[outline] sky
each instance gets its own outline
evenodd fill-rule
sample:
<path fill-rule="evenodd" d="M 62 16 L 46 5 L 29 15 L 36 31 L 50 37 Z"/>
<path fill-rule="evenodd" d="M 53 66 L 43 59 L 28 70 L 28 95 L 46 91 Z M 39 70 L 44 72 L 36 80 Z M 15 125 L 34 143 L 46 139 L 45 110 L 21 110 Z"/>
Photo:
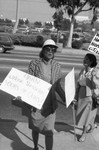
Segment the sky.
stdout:
<path fill-rule="evenodd" d="M 55 9 L 50 7 L 48 2 L 47 1 L 47 0 L 4 0 L 0 0 L 0 17 L 5 19 L 6 18 L 14 20 L 16 19 L 16 7 L 17 1 L 18 1 L 19 18 L 27 18 L 30 22 L 41 21 L 43 24 L 46 21 L 53 21 L 53 18 L 52 17 L 55 11 Z M 90 13 L 91 12 L 85 12 L 79 15 L 86 16 L 92 17 Z"/>

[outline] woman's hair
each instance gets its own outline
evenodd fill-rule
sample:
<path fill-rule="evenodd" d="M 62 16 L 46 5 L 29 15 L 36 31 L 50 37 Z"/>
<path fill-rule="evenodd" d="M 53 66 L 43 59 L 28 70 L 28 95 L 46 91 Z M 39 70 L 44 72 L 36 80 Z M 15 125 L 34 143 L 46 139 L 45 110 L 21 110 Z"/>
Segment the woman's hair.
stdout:
<path fill-rule="evenodd" d="M 41 58 L 44 58 L 44 52 L 43 47 L 39 54 L 40 59 Z"/>
<path fill-rule="evenodd" d="M 97 61 L 96 56 L 90 53 L 86 54 L 86 55 L 91 62 L 92 62 L 90 66 L 91 68 L 96 66 L 97 65 Z"/>

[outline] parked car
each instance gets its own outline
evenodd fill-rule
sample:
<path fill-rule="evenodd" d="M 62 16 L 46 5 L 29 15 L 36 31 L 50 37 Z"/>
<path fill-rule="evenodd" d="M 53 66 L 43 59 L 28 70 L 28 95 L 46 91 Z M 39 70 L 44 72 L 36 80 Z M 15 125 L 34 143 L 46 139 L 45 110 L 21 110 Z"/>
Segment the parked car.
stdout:
<path fill-rule="evenodd" d="M 12 40 L 9 35 L 5 34 L 0 34 L 0 52 L 5 53 L 7 51 L 13 50 L 14 48 L 14 44 Z"/>
<path fill-rule="evenodd" d="M 16 33 L 23 34 L 28 34 L 29 32 L 29 30 L 24 28 L 18 28 L 16 32 Z"/>

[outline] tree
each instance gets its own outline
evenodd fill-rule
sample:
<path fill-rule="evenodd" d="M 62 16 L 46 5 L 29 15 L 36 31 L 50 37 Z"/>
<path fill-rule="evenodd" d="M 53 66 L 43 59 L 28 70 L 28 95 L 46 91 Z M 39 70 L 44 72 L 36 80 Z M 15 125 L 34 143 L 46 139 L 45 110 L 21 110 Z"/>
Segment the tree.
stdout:
<path fill-rule="evenodd" d="M 24 25 L 24 20 L 23 19 L 19 19 L 19 25 Z"/>
<path fill-rule="evenodd" d="M 29 25 L 30 23 L 28 19 L 25 20 L 25 25 Z"/>
<path fill-rule="evenodd" d="M 61 29 L 62 30 L 69 31 L 70 29 L 70 19 L 68 19 L 64 18 L 62 22 Z"/>
<path fill-rule="evenodd" d="M 47 22 L 49 21 L 45 22 L 45 28 L 47 29 L 51 29 L 53 26 L 52 22 Z"/>
<path fill-rule="evenodd" d="M 57 9 L 53 16 L 54 22 L 54 26 L 57 30 L 57 44 L 59 41 L 60 32 L 59 32 L 62 27 L 63 15 L 63 11 L 61 9 Z"/>
<path fill-rule="evenodd" d="M 12 21 L 6 18 L 5 20 L 5 24 L 8 26 L 13 26 L 13 25 Z"/>
<path fill-rule="evenodd" d="M 95 7 L 93 10 L 93 18 L 91 23 L 92 27 L 94 30 L 95 31 L 99 31 L 99 22 L 96 20 L 99 20 L 99 7 Z"/>
<path fill-rule="evenodd" d="M 80 25 L 78 26 L 81 27 L 83 32 L 90 32 L 92 29 L 92 27 L 90 23 L 83 23 Z"/>
<path fill-rule="evenodd" d="M 22 18 L 20 19 L 19 19 L 18 23 L 18 27 L 25 26 L 29 26 L 29 20 L 27 19 Z"/>
<path fill-rule="evenodd" d="M 54 25 L 57 30 L 59 31 L 62 25 L 63 17 L 63 11 L 58 9 L 57 10 L 52 17 L 53 17 L 54 21 Z"/>
<path fill-rule="evenodd" d="M 71 23 L 69 36 L 67 44 L 68 47 L 71 47 L 73 31 L 74 27 L 75 17 L 77 15 L 81 12 L 84 11 L 88 11 L 94 9 L 95 7 L 99 7 L 99 1 L 97 0 L 47 0 L 52 8 L 56 8 L 57 9 L 61 7 L 63 11 L 63 12 L 68 14 L 71 20 Z M 88 4 L 88 6 L 85 10 L 85 5 L 86 7 Z"/>
<path fill-rule="evenodd" d="M 42 27 L 42 23 L 40 21 L 36 21 L 35 23 L 34 21 L 34 26 L 38 28 Z"/>

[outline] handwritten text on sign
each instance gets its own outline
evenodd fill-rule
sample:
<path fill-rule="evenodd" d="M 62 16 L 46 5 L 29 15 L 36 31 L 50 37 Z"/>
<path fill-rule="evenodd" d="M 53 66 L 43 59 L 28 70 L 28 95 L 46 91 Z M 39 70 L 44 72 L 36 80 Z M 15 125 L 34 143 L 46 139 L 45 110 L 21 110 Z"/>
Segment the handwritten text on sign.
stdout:
<path fill-rule="evenodd" d="M 21 96 L 22 100 L 27 103 L 39 109 L 41 109 L 42 106 L 48 94 L 51 87 L 51 84 L 48 83 L 34 76 L 33 76 L 21 71 L 14 68 L 12 68 L 10 72 L 9 72 L 7 76 L 4 80 L 0 87 L 0 89 L 16 97 L 19 96 Z"/>
<path fill-rule="evenodd" d="M 92 40 L 88 48 L 89 51 L 99 55 L 99 33 L 96 33 L 96 34 Z"/>

